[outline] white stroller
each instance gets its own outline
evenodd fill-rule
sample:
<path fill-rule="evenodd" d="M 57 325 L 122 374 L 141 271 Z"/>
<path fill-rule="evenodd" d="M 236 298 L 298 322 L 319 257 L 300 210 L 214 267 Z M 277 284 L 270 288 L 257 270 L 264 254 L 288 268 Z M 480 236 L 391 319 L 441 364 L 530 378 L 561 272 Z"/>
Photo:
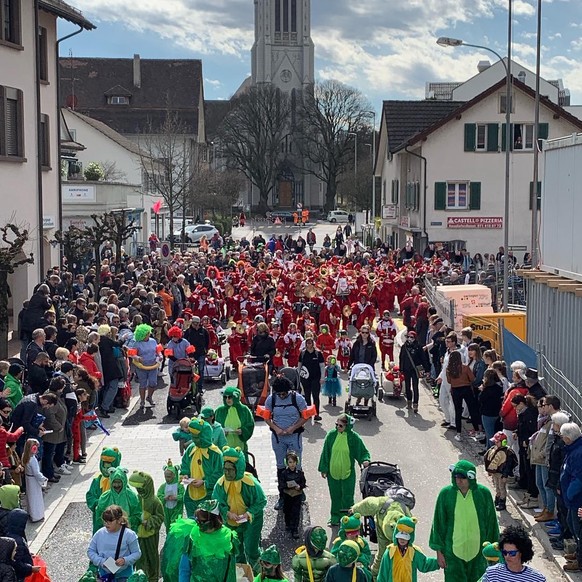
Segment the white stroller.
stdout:
<path fill-rule="evenodd" d="M 356 417 L 365 417 L 369 420 L 376 415 L 376 398 L 378 390 L 378 381 L 374 370 L 369 364 L 357 364 L 352 367 L 350 375 L 348 397 L 345 406 L 345 412 Z M 352 398 L 356 398 L 356 403 L 352 405 Z"/>

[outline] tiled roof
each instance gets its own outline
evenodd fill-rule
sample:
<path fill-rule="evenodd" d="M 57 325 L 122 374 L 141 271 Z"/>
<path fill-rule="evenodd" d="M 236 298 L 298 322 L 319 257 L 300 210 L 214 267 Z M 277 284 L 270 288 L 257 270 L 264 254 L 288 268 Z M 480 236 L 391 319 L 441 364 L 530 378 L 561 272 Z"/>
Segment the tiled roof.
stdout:
<path fill-rule="evenodd" d="M 139 59 L 140 80 L 134 84 L 134 58 L 59 58 L 61 80 L 60 89 L 61 104 L 101 121 L 121 134 L 134 134 L 143 132 L 150 121 L 155 128 L 162 124 L 168 110 L 175 112 L 189 134 L 197 135 L 202 78 L 202 64 L 200 60 Z M 118 84 L 131 93 L 130 105 L 108 105 L 106 93 Z"/>
<path fill-rule="evenodd" d="M 384 117 L 388 136 L 389 151 L 394 152 L 404 147 L 407 141 L 448 115 L 456 109 L 462 106 L 465 102 L 435 100 L 411 101 L 388 100 L 383 102 Z"/>
<path fill-rule="evenodd" d="M 80 26 L 86 30 L 91 30 L 97 28 L 91 22 L 87 20 L 79 10 L 71 6 L 62 0 L 39 0 L 39 6 L 41 9 L 56 15 L 57 16 Z"/>

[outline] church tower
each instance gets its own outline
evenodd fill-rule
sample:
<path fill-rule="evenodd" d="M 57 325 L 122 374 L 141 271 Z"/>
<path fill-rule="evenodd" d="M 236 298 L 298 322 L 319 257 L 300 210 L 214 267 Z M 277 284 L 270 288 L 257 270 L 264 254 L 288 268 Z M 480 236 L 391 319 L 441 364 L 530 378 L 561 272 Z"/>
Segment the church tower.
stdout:
<path fill-rule="evenodd" d="M 254 0 L 255 18 L 255 40 L 251 51 L 252 65 L 252 85 L 267 83 L 272 84 L 290 95 L 293 105 L 302 91 L 314 83 L 314 46 L 311 36 L 311 0 Z M 316 176 L 302 173 L 301 168 L 306 166 L 297 157 L 299 152 L 295 146 L 292 131 L 287 137 L 279 174 L 270 202 L 273 207 L 295 209 L 299 203 L 313 210 L 323 205 L 323 188 Z M 251 200 L 255 201 L 255 195 L 251 194 Z"/>
<path fill-rule="evenodd" d="M 311 37 L 311 0 L 254 0 L 255 12 L 255 40 L 252 50 L 252 84 L 271 83 L 289 93 L 294 89 L 302 89 L 314 82 L 314 46 Z"/>

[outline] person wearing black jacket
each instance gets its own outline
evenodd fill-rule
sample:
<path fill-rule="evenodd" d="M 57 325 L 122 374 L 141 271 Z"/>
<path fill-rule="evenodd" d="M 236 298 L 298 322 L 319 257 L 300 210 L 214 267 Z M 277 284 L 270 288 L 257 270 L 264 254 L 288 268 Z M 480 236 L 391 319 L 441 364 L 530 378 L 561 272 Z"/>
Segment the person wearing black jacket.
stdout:
<path fill-rule="evenodd" d="M 538 489 L 535 480 L 535 474 L 528 457 L 529 443 L 529 439 L 537 430 L 537 424 L 538 412 L 535 400 L 532 396 L 525 396 L 522 394 L 518 394 L 513 397 L 511 401 L 516 410 L 518 419 L 516 432 L 518 441 L 519 451 L 519 486 L 527 490 L 523 501 L 519 504 L 525 508 L 533 508 L 537 507 L 538 497 Z"/>
<path fill-rule="evenodd" d="M 13 431 L 20 427 L 24 427 L 24 432 L 19 439 L 17 443 L 17 451 L 19 455 L 22 455 L 25 443 L 28 438 L 33 438 L 40 440 L 44 433 L 44 430 L 39 428 L 41 423 L 38 423 L 38 415 L 44 416 L 44 410 L 56 405 L 58 397 L 52 393 L 46 393 L 41 395 L 37 394 L 31 394 L 24 397 L 14 409 L 11 418 Z"/>
<path fill-rule="evenodd" d="M 47 353 L 40 351 L 37 355 L 34 361 L 27 369 L 27 380 L 30 393 L 43 393 L 48 387 L 50 379 L 52 376 L 52 369 L 50 366 L 50 359 Z"/>
<path fill-rule="evenodd" d="M 34 566 L 32 556 L 28 547 L 26 535 L 26 527 L 28 519 L 28 513 L 20 508 L 17 508 L 10 511 L 7 520 L 7 531 L 1 535 L 14 539 L 16 543 L 16 552 L 12 561 L 18 582 L 24 582 L 25 579 L 35 573 L 40 571 L 40 566 Z"/>
<path fill-rule="evenodd" d="M 256 358 L 266 360 L 268 356 L 269 361 L 271 363 L 276 351 L 275 346 L 275 342 L 272 336 L 269 335 L 269 329 L 266 323 L 262 322 L 257 325 L 257 333 L 251 342 L 250 355 Z"/>
<path fill-rule="evenodd" d="M 201 321 L 199 316 L 193 316 L 190 328 L 184 333 L 184 338 L 196 349 L 193 355 L 197 362 L 198 366 L 199 381 L 198 382 L 198 390 L 202 392 L 203 386 L 205 362 L 210 340 L 208 332 L 200 323 Z"/>
<path fill-rule="evenodd" d="M 377 358 L 377 348 L 375 343 L 371 338 L 370 333 L 370 329 L 368 325 L 363 325 L 356 339 L 353 343 L 348 364 L 348 368 L 349 368 L 356 364 L 366 364 L 374 368 Z"/>
<path fill-rule="evenodd" d="M 113 340 L 110 336 L 111 329 L 109 325 L 106 324 L 99 326 L 98 331 L 100 335 L 99 348 L 103 373 L 103 379 L 104 385 L 100 395 L 100 416 L 104 418 L 108 417 L 110 413 L 114 412 L 113 403 L 118 391 L 118 383 L 123 377 L 123 373 L 119 363 L 118 358 L 122 345 L 120 342 Z"/>
<path fill-rule="evenodd" d="M 22 324 L 22 331 L 27 334 L 28 339 L 32 339 L 32 332 L 40 326 L 39 324 L 47 310 L 52 306 L 52 302 L 48 285 L 44 284 L 41 284 L 34 293 L 29 301 L 28 306 L 23 315 Z"/>
<path fill-rule="evenodd" d="M 424 356 L 423 350 L 418 341 L 416 332 L 409 331 L 406 337 L 406 341 L 400 349 L 399 364 L 400 371 L 404 373 L 405 379 L 405 390 L 408 409 L 412 408 L 415 413 L 418 412 L 419 392 L 419 382 L 420 374 L 419 370 L 423 367 L 426 372 L 430 371 Z"/>
<path fill-rule="evenodd" d="M 478 401 L 480 412 L 482 425 L 484 429 L 486 441 L 484 450 L 478 454 L 484 455 L 490 444 L 491 440 L 498 429 L 497 425 L 500 421 L 500 413 L 503 400 L 503 388 L 498 379 L 496 371 L 492 369 L 487 369 L 484 373 L 482 384 L 478 388 Z"/>

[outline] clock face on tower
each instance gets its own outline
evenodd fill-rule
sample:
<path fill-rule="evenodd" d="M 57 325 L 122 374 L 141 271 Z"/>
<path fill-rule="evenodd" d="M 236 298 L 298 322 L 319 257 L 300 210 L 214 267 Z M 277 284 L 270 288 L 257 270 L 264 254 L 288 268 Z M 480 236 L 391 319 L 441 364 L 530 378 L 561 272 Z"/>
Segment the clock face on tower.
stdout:
<path fill-rule="evenodd" d="M 290 82 L 292 78 L 292 74 L 290 70 L 286 69 L 285 69 L 281 71 L 280 78 L 282 82 L 286 83 Z"/>

